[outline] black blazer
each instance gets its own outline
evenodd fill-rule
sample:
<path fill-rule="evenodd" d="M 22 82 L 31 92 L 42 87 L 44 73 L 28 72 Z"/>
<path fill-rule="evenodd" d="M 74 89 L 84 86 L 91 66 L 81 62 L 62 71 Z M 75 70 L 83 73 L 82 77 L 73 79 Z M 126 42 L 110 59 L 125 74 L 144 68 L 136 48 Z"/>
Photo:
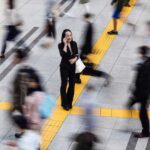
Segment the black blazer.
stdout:
<path fill-rule="evenodd" d="M 62 58 L 61 60 L 60 67 L 63 67 L 70 68 L 76 65 L 74 64 L 70 64 L 69 59 L 73 58 L 78 57 L 78 50 L 77 43 L 74 41 L 72 41 L 70 45 L 71 45 L 71 51 L 69 47 L 67 47 L 67 52 L 64 52 L 63 47 L 64 49 L 64 43 L 59 43 L 58 46 L 60 54 Z"/>
<path fill-rule="evenodd" d="M 138 98 L 148 98 L 150 95 L 150 58 L 148 59 L 144 62 L 143 63 L 138 65 L 137 70 L 137 72 L 135 80 L 135 88 L 133 92 L 133 95 Z"/>

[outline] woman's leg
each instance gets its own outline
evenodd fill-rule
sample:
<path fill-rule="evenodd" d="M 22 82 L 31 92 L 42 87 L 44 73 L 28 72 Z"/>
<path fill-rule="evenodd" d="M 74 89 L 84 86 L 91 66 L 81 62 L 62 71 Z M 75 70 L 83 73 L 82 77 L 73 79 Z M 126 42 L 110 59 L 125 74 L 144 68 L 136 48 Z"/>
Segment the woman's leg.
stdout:
<path fill-rule="evenodd" d="M 61 86 L 60 90 L 61 96 L 61 106 L 66 107 L 67 105 L 67 99 L 66 90 L 67 86 L 68 72 L 66 69 L 62 68 L 60 68 L 61 82 Z"/>
<path fill-rule="evenodd" d="M 69 74 L 69 85 L 67 93 L 67 105 L 70 107 L 68 108 L 72 108 L 72 105 L 74 94 L 75 80 L 75 71 L 70 71 Z"/>

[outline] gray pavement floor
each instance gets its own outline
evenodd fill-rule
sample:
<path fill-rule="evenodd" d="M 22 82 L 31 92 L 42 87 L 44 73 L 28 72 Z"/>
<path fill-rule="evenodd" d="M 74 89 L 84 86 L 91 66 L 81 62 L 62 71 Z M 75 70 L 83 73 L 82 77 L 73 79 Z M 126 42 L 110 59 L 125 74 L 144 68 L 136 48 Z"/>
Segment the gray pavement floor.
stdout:
<path fill-rule="evenodd" d="M 99 108 L 125 108 L 125 105 L 130 94 L 129 89 L 134 77 L 134 66 L 139 60 L 137 53 L 137 47 L 150 40 L 146 38 L 146 28 L 145 23 L 149 18 L 150 2 L 147 0 L 140 0 L 137 2 L 142 5 L 135 6 L 128 18 L 128 20 L 136 25 L 136 30 L 126 24 L 124 24 L 116 39 L 113 42 L 107 53 L 97 68 L 108 72 L 113 77 L 112 84 L 108 87 L 103 87 L 103 79 L 96 78 L 92 77 L 87 85 L 94 85 L 95 89 L 92 93 L 87 92 L 86 86 L 75 105 L 82 107 L 87 101 L 87 96 L 89 101 Z M 28 64 L 36 68 L 42 76 L 44 85 L 49 93 L 56 97 L 60 95 L 59 91 L 60 85 L 60 77 L 59 68 L 60 58 L 57 46 L 60 40 L 63 29 L 68 28 L 72 30 L 74 39 L 78 43 L 79 47 L 82 42 L 82 38 L 84 23 L 82 20 L 82 15 L 85 11 L 83 6 L 76 2 L 75 4 L 69 12 L 73 17 L 63 16 L 62 18 L 58 18 L 57 23 L 57 39 L 53 46 L 49 49 L 44 49 L 39 46 L 45 37 L 44 37 L 37 43 L 30 53 L 29 59 L 23 64 Z M 96 144 L 95 149 L 100 150 L 150 150 L 150 139 L 148 138 L 135 140 L 132 134 L 133 132 L 142 130 L 139 120 L 135 119 L 115 118 L 107 117 L 94 117 L 95 121 L 95 127 L 94 131 L 101 141 Z M 29 31 L 34 27 L 39 27 L 37 31 L 27 40 L 27 44 L 31 43 L 37 36 L 41 33 L 44 21 L 44 2 L 41 0 L 22 0 L 18 2 L 18 9 L 23 17 L 25 23 L 24 27 L 24 31 L 21 36 L 25 35 Z M 73 140 L 74 135 L 83 131 L 85 127 L 81 122 L 83 118 L 82 116 L 70 115 L 64 122 L 62 126 L 49 146 L 49 150 L 72 150 L 77 143 Z M 95 14 L 94 22 L 95 26 L 95 41 L 101 35 L 111 18 L 113 8 L 110 5 L 111 0 L 91 0 L 90 5 L 90 9 L 93 14 Z M 16 129 L 9 119 L 7 111 L 0 110 L 0 150 L 4 150 L 5 146 L 1 142 L 5 139 L 12 139 Z M 10 99 L 11 82 L 16 71 L 21 65 L 17 65 L 10 71 L 0 83 L 0 101 L 11 101 Z M 1 42 L 5 31 L 2 25 L 5 25 L 5 20 L 1 12 L 0 23 L 0 40 Z M 9 65 L 13 56 L 12 54 L 0 67 L 0 74 Z M 4 7 L 4 1 L 0 1 L 0 8 Z M 10 42 L 8 50 L 12 48 L 14 44 Z"/>

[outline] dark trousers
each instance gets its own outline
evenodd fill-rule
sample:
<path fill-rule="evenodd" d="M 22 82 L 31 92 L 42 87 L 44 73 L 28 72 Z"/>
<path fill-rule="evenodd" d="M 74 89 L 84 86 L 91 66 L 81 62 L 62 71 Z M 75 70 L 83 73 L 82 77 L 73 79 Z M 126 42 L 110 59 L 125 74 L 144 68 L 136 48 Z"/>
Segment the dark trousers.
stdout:
<path fill-rule="evenodd" d="M 96 77 L 102 77 L 107 79 L 111 76 L 110 75 L 102 71 L 93 69 L 93 67 L 91 67 L 87 66 L 89 67 L 85 66 L 87 67 L 83 70 L 82 74 L 84 75 L 88 75 Z M 80 78 L 80 74 L 76 74 L 76 79 L 79 80 Z"/>
<path fill-rule="evenodd" d="M 134 98 L 136 99 L 131 99 L 129 105 L 131 107 L 136 103 L 140 103 L 140 111 L 139 115 L 142 126 L 143 130 L 142 128 L 142 133 L 146 135 L 149 135 L 149 122 L 147 109 L 148 105 L 148 98 Z"/>
<path fill-rule="evenodd" d="M 56 22 L 54 17 L 50 19 L 53 19 L 51 21 L 47 20 L 47 36 L 50 37 L 54 37 L 52 38 L 56 39 Z"/>
<path fill-rule="evenodd" d="M 7 32 L 4 39 L 2 47 L 1 53 L 3 56 L 5 52 L 7 47 L 7 41 L 12 41 L 16 39 L 14 38 L 18 37 L 16 36 L 22 32 L 16 28 L 16 26 L 11 25 L 6 27 L 7 31 Z"/>
<path fill-rule="evenodd" d="M 61 104 L 64 108 L 65 107 L 67 106 L 72 107 L 72 103 L 74 95 L 75 78 L 75 70 L 74 66 L 71 70 L 71 68 L 69 69 L 62 67 L 60 67 L 61 83 L 61 90 L 60 88 L 61 95 Z M 67 87 L 67 83 L 69 84 L 68 86 L 68 90 Z"/>

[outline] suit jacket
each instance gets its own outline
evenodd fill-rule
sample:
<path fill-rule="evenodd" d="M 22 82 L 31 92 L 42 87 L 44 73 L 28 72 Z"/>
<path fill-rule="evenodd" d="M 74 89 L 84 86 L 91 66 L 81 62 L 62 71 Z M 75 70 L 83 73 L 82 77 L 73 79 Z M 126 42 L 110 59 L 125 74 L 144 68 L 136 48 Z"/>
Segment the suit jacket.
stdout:
<path fill-rule="evenodd" d="M 150 95 L 150 58 L 147 59 L 147 60 L 142 63 L 138 65 L 137 70 L 137 72 L 135 80 L 135 88 L 133 92 L 133 95 L 138 98 L 144 98 L 148 99 Z"/>
<path fill-rule="evenodd" d="M 74 41 L 72 41 L 71 44 L 71 50 L 68 46 L 67 48 L 67 52 L 66 53 L 63 49 L 64 47 L 64 43 L 59 43 L 58 46 L 60 54 L 62 58 L 61 60 L 60 67 L 64 67 L 70 69 L 75 67 L 75 64 L 70 64 L 69 60 L 72 58 L 74 58 L 78 56 L 78 50 L 77 43 Z"/>

